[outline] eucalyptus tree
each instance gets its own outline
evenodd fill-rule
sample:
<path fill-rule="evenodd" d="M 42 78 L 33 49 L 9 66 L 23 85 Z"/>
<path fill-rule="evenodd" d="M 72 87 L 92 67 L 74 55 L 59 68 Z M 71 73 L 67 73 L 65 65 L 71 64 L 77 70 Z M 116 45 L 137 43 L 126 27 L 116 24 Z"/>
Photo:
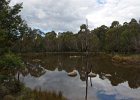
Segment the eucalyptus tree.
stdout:
<path fill-rule="evenodd" d="M 68 52 L 70 52 L 75 50 L 76 48 L 76 44 L 77 46 L 75 39 L 76 41 L 75 36 L 72 32 L 66 31 L 68 32 L 59 33 L 58 38 L 60 42 L 60 43 L 59 47 L 61 51 L 66 52 L 70 51 Z"/>
<path fill-rule="evenodd" d="M 89 36 L 90 32 L 90 30 L 88 29 L 86 24 L 82 24 L 80 27 L 80 31 L 78 33 L 78 47 L 81 52 L 84 52 L 88 49 L 86 48 L 90 46 L 86 46 L 88 45 L 88 41 L 87 40 Z"/>
<path fill-rule="evenodd" d="M 106 37 L 106 33 L 109 29 L 107 26 L 103 25 L 99 27 L 94 29 L 94 30 L 91 31 L 91 33 L 96 35 L 98 37 L 99 41 L 99 47 L 100 51 L 103 51 L 105 47 L 105 44 L 106 40 L 105 42 Z"/>
<path fill-rule="evenodd" d="M 22 3 L 16 4 L 15 5 L 11 7 L 10 5 L 9 7 L 10 0 L 1 0 L 0 3 L 0 48 L 9 48 L 14 45 L 15 42 L 21 38 L 26 31 L 25 28 L 27 26 L 24 20 L 22 20 L 22 19 L 19 13 L 20 13 L 20 12 L 22 8 Z"/>
<path fill-rule="evenodd" d="M 139 52 L 140 50 L 140 43 L 139 45 L 140 41 L 140 26 L 136 20 L 134 19 L 130 19 L 132 20 L 128 23 L 124 23 L 122 27 L 123 28 L 123 32 L 121 32 L 121 38 L 120 36 L 121 44 L 121 50 L 126 53 L 127 52 Z"/>
<path fill-rule="evenodd" d="M 120 26 L 119 21 L 113 21 L 110 27 L 111 28 L 119 27 Z"/>
<path fill-rule="evenodd" d="M 57 33 L 56 35 L 55 31 L 51 31 L 53 32 L 48 32 L 46 33 L 44 39 L 46 52 L 47 51 L 53 52 L 57 50 L 57 38 L 56 40 Z"/>

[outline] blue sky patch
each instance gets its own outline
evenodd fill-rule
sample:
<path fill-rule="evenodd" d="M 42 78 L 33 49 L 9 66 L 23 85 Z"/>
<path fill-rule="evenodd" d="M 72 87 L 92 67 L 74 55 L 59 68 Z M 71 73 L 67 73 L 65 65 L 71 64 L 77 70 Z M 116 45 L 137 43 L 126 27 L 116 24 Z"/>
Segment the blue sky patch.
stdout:
<path fill-rule="evenodd" d="M 96 1 L 100 4 L 105 4 L 106 2 L 106 0 L 98 0 Z"/>

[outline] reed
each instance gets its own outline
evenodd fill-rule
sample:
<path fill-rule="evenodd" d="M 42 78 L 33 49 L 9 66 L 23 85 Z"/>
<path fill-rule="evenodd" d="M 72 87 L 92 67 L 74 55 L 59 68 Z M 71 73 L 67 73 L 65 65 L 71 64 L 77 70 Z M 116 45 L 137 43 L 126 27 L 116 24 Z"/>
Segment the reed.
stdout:
<path fill-rule="evenodd" d="M 113 62 L 126 63 L 131 64 L 129 63 L 134 64 L 135 63 L 140 64 L 140 54 L 130 55 L 120 55 L 118 54 L 114 56 L 113 55 L 112 60 Z"/>

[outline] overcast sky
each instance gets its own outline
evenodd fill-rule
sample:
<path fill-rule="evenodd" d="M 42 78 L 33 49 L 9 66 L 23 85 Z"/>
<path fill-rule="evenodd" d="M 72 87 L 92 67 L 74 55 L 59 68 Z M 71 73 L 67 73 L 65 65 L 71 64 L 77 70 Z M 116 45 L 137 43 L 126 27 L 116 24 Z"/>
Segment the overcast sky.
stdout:
<path fill-rule="evenodd" d="M 86 18 L 88 19 L 89 23 L 89 28 L 93 29 L 94 28 L 99 27 L 99 26 L 104 24 L 108 26 L 110 26 L 111 22 L 115 20 L 117 20 L 121 23 L 123 23 L 125 21 L 130 21 L 131 18 L 134 18 L 138 20 L 140 19 L 140 0 L 12 0 L 11 3 L 12 5 L 18 3 L 23 2 L 23 8 L 21 14 L 24 20 L 25 19 L 27 21 L 28 25 L 32 27 L 33 28 L 38 28 L 42 30 L 43 31 L 49 31 L 53 30 L 58 32 L 59 31 L 71 31 L 76 32 L 79 30 L 79 26 L 84 23 L 86 23 Z"/>

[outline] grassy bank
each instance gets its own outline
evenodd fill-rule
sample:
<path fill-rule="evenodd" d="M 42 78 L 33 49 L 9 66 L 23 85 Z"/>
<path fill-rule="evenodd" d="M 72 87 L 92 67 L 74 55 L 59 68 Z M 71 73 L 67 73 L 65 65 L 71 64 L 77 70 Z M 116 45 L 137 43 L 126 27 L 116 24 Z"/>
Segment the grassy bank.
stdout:
<path fill-rule="evenodd" d="M 124 55 L 120 54 L 117 54 L 113 56 L 112 59 L 113 62 L 127 64 L 140 64 L 140 54 L 136 54 L 126 55 L 122 54 Z"/>

